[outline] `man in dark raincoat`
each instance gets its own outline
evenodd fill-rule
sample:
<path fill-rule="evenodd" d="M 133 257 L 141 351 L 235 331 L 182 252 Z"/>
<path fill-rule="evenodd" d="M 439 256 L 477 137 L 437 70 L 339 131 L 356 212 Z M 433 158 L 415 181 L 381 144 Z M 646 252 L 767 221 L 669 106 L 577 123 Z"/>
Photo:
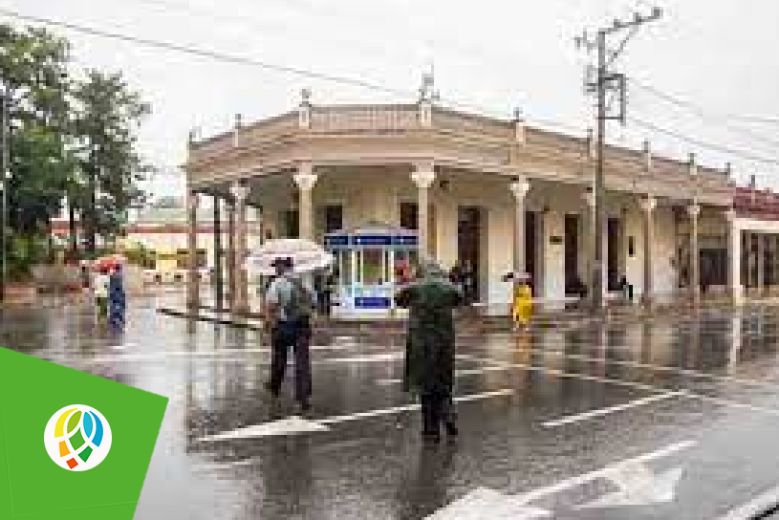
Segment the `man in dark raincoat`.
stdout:
<path fill-rule="evenodd" d="M 396 296 L 396 305 L 409 309 L 408 337 L 406 343 L 406 358 L 404 380 L 404 389 L 420 395 L 423 423 L 423 437 L 434 442 L 439 442 L 441 423 L 445 426 L 447 434 L 451 436 L 457 435 L 452 399 L 454 372 L 455 340 L 453 309 L 461 304 L 463 299 L 462 292 L 448 280 L 446 274 L 436 264 L 429 262 L 420 267 L 417 280 L 402 288 Z"/>

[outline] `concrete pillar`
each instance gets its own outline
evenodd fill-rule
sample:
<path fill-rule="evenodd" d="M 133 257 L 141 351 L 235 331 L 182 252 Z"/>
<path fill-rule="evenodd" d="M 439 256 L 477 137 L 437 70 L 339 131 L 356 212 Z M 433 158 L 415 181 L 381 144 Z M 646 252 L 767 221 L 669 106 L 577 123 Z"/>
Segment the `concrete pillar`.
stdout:
<path fill-rule="evenodd" d="M 200 287 L 197 260 L 197 210 L 199 202 L 199 195 L 195 192 L 190 190 L 187 197 L 188 219 L 188 254 L 187 301 L 187 308 L 191 311 L 196 313 L 199 309 L 200 304 L 199 291 Z"/>
<path fill-rule="evenodd" d="M 700 207 L 696 199 L 687 208 L 690 221 L 690 258 L 689 256 L 690 287 L 693 303 L 697 305 L 700 301 L 700 265 L 699 242 L 698 234 Z"/>
<path fill-rule="evenodd" d="M 422 163 L 415 165 L 415 171 L 411 173 L 411 178 L 417 187 L 418 192 L 417 199 L 417 217 L 418 247 L 420 260 L 429 258 L 429 189 L 435 179 L 435 172 L 432 163 Z"/>
<path fill-rule="evenodd" d="M 293 179 L 299 190 L 299 202 L 298 206 L 299 218 L 299 237 L 309 240 L 314 240 L 314 222 L 312 192 L 318 177 L 313 171 L 312 163 L 301 163 L 297 173 L 293 175 Z"/>
<path fill-rule="evenodd" d="M 513 268 L 516 273 L 526 273 L 525 228 L 525 199 L 530 187 L 530 183 L 524 176 L 520 176 L 510 184 L 510 188 L 515 200 L 514 231 L 513 238 Z"/>
<path fill-rule="evenodd" d="M 246 200 L 250 191 L 250 187 L 243 182 L 236 182 L 231 186 L 230 190 L 235 200 L 235 243 L 234 274 L 235 292 L 233 302 L 233 312 L 239 314 L 243 314 L 247 313 L 249 309 L 248 298 L 248 278 L 246 270 L 246 259 L 248 255 L 247 237 Z"/>
<path fill-rule="evenodd" d="M 228 308 L 234 312 L 235 310 L 236 274 L 235 251 L 235 205 L 233 200 L 226 200 L 227 218 L 227 240 L 226 263 L 228 301 Z"/>
<path fill-rule="evenodd" d="M 741 302 L 742 293 L 741 274 L 741 233 L 736 224 L 736 215 L 734 210 L 731 209 L 726 212 L 727 226 L 727 233 L 728 277 L 727 281 L 728 285 L 728 289 L 734 304 L 737 305 Z"/>
<path fill-rule="evenodd" d="M 214 259 L 214 274 L 215 308 L 219 311 L 223 310 L 224 302 L 222 255 L 222 239 L 220 206 L 221 202 L 218 195 L 213 195 L 213 229 Z"/>
<path fill-rule="evenodd" d="M 648 195 L 640 201 L 643 212 L 643 237 L 644 241 L 643 248 L 643 283 L 642 300 L 647 307 L 651 306 L 654 294 L 653 279 L 654 257 L 654 210 L 656 206 L 656 200 L 652 195 Z"/>

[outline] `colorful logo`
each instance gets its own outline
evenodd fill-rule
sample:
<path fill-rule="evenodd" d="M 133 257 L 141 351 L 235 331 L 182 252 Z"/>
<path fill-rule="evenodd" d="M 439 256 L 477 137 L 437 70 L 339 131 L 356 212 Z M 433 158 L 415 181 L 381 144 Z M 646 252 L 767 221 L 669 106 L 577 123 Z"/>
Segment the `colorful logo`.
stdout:
<path fill-rule="evenodd" d="M 44 434 L 44 443 L 49 457 L 61 468 L 71 471 L 86 471 L 94 468 L 103 462 L 109 453 L 112 442 L 112 435 L 110 426 L 106 419 L 98 410 L 86 405 L 74 404 L 62 408 L 53 414 L 46 426 Z"/>

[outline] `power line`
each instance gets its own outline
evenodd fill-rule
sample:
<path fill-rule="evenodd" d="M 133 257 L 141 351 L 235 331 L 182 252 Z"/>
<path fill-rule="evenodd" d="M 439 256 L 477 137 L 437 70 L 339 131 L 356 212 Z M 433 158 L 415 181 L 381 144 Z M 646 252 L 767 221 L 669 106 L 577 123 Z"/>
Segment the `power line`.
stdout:
<path fill-rule="evenodd" d="M 237 56 L 213 50 L 198 48 L 176 43 L 139 37 L 68 22 L 30 15 L 0 7 L 0 15 L 28 22 L 32 22 L 67 29 L 85 34 L 156 48 L 229 63 L 259 67 L 271 71 L 367 89 L 388 94 L 407 96 L 413 91 L 393 88 L 365 80 L 326 73 L 295 67 L 271 63 L 246 57 Z"/>
<path fill-rule="evenodd" d="M 194 47 L 172 42 L 145 38 L 54 19 L 30 15 L 0 7 L 0 14 L 15 19 L 62 28 L 97 37 L 122 41 L 128 43 L 180 53 L 227 63 L 259 67 L 271 71 L 335 83 L 404 97 L 417 95 L 417 91 L 389 87 L 376 82 L 344 76 L 337 75 L 296 67 L 281 65 L 251 58 L 233 55 L 208 49 Z M 444 97 L 437 100 L 447 105 L 465 110 L 489 114 L 493 117 L 505 119 L 494 111 L 478 104 L 456 100 L 452 98 Z M 582 129 L 557 121 L 538 119 L 538 124 L 567 129 L 569 131 L 581 132 Z M 184 9 L 185 7 L 167 2 L 159 2 L 159 6 Z M 157 3 L 152 0 L 143 0 L 150 4 Z"/>
<path fill-rule="evenodd" d="M 737 149 L 691 137 L 676 131 L 667 129 L 645 120 L 631 116 L 627 118 L 630 122 L 647 129 L 699 147 L 726 154 L 746 160 L 775 166 L 779 166 L 779 159 L 766 157 L 754 154 L 748 151 Z"/>
<path fill-rule="evenodd" d="M 627 80 L 640 89 L 645 91 L 676 106 L 689 110 L 704 119 L 716 119 L 722 121 L 735 121 L 770 124 L 779 124 L 779 118 L 767 116 L 754 116 L 734 114 L 717 114 L 711 113 L 701 106 L 664 91 L 658 88 L 639 81 L 635 78 L 629 76 Z M 773 141 L 757 134 L 753 134 L 751 130 L 740 127 L 732 127 L 744 133 L 770 142 L 772 146 L 779 146 L 779 141 Z"/>

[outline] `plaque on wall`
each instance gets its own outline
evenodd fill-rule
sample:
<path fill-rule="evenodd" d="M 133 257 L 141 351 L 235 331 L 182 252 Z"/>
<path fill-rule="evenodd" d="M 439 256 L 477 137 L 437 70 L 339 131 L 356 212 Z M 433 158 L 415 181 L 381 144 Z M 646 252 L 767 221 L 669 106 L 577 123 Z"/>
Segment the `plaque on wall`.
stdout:
<path fill-rule="evenodd" d="M 563 240 L 562 236 L 558 235 L 551 235 L 549 239 L 550 244 L 562 244 Z"/>

